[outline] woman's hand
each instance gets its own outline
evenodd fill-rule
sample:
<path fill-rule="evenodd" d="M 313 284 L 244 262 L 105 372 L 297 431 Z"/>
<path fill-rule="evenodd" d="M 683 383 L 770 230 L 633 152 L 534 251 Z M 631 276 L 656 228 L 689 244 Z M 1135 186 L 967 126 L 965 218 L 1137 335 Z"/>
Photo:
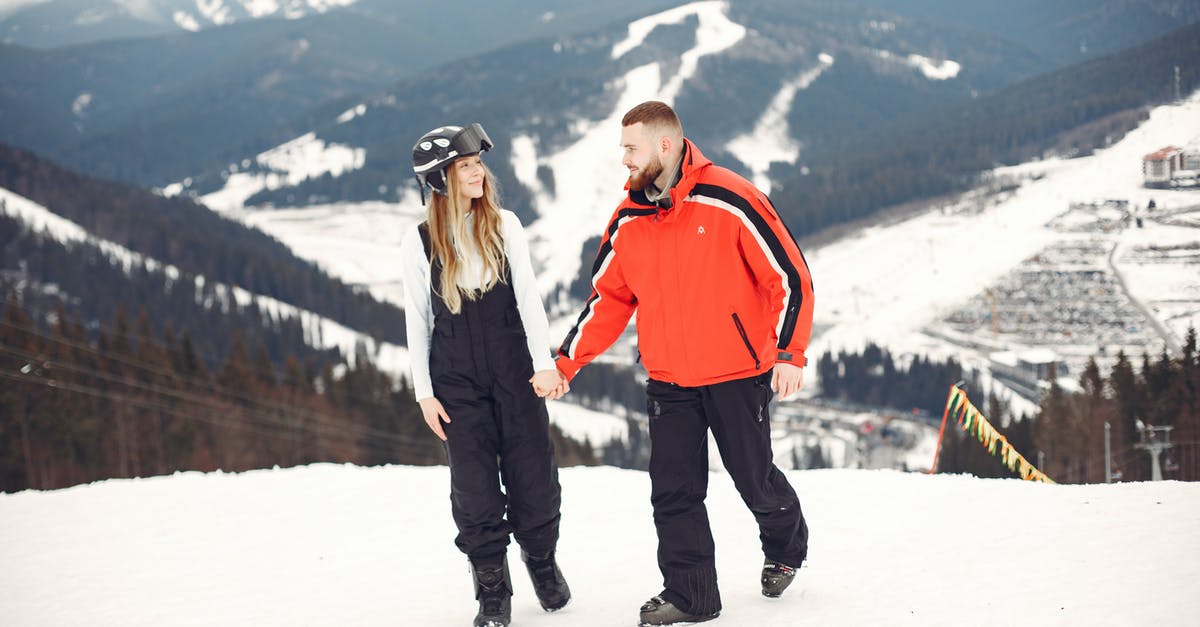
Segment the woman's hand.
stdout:
<path fill-rule="evenodd" d="M 452 421 L 445 411 L 440 401 L 433 397 L 429 397 L 418 401 L 425 421 L 431 430 L 444 442 L 447 438 L 440 421 L 448 423 Z"/>
<path fill-rule="evenodd" d="M 533 377 L 529 380 L 537 396 L 551 400 L 555 400 L 562 397 L 569 389 L 569 384 L 564 376 L 556 369 L 549 369 L 536 372 Z"/>

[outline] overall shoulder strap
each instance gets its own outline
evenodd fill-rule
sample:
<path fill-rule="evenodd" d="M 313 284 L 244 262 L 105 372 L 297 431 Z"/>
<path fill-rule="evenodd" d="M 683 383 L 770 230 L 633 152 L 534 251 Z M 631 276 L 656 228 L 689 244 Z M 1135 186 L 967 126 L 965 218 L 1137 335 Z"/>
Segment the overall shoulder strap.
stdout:
<path fill-rule="evenodd" d="M 419 232 L 427 260 L 432 261 L 432 252 L 428 221 L 422 221 L 419 226 Z"/>

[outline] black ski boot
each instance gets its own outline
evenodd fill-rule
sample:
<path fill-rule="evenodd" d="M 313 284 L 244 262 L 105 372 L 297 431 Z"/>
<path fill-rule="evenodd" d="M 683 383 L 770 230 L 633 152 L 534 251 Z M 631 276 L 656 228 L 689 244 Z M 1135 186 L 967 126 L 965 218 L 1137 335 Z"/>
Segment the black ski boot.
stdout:
<path fill-rule="evenodd" d="M 500 562 L 488 564 L 471 564 L 475 587 L 475 594 L 479 604 L 479 611 L 474 620 L 474 627 L 508 627 L 511 621 L 511 603 L 512 587 L 506 556 Z"/>
<path fill-rule="evenodd" d="M 543 609 L 548 612 L 556 611 L 566 606 L 571 599 L 571 592 L 555 560 L 555 554 L 553 550 L 543 557 L 537 557 L 522 551 L 522 558 L 526 565 L 533 583 L 536 595 Z"/>
<path fill-rule="evenodd" d="M 766 560 L 764 564 L 761 577 L 762 591 L 763 595 L 770 598 L 778 598 L 793 581 L 797 569 L 771 560 Z"/>
<path fill-rule="evenodd" d="M 686 623 L 697 623 L 711 620 L 719 617 L 719 611 L 705 615 L 690 614 L 678 608 L 672 603 L 665 600 L 660 596 L 655 596 L 645 603 L 640 609 L 639 627 L 645 627 Z"/>

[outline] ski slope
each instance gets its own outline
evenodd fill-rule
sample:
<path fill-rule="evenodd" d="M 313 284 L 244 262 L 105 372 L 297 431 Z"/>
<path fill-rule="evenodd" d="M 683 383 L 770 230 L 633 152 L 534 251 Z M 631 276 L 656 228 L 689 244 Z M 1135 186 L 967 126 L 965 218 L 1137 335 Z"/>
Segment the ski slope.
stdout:
<path fill-rule="evenodd" d="M 447 468 L 314 466 L 233 474 L 188 473 L 140 480 L 113 480 L 61 490 L 0 495 L 0 624 L 24 627 L 394 626 L 457 627 L 470 624 L 476 610 L 465 558 L 454 549 Z M 786 473 L 801 498 L 811 533 L 809 561 L 783 598 L 770 601 L 759 594 L 760 553 L 755 524 L 724 474 L 711 474 L 709 499 L 724 610 L 713 626 L 1010 625 L 1187 625 L 1200 615 L 1200 484 L 1172 482 L 1069 486 L 880 471 L 823 470 Z M 538 606 L 515 546 L 509 549 L 514 586 L 513 627 L 606 627 L 636 624 L 638 606 L 661 588 L 645 473 L 607 468 L 563 468 L 563 512 L 559 558 L 575 597 L 561 613 L 545 614 Z"/>

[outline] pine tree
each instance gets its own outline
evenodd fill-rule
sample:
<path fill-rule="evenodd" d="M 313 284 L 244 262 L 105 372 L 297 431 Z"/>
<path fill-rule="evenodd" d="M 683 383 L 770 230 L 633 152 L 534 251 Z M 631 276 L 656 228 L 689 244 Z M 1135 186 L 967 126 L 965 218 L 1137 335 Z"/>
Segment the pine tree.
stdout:
<path fill-rule="evenodd" d="M 111 433 L 115 445 L 116 477 L 132 477 L 135 469 L 134 457 L 138 451 L 138 444 L 134 424 L 137 419 L 133 413 L 135 409 L 125 402 L 116 402 L 112 406 L 113 429 Z M 109 352 L 111 356 L 107 361 L 106 371 L 115 375 L 127 384 L 134 379 L 130 364 L 133 354 L 124 304 L 120 304 L 118 308 Z"/>
<path fill-rule="evenodd" d="M 1074 455 L 1077 459 L 1076 465 L 1080 470 L 1080 481 L 1097 482 L 1104 482 L 1102 459 L 1097 453 L 1104 450 L 1103 438 L 1105 423 L 1111 424 L 1115 416 L 1114 406 L 1105 393 L 1105 385 L 1096 362 L 1092 357 L 1080 377 L 1081 394 L 1077 398 L 1074 410 L 1076 421 L 1074 425 L 1076 449 Z"/>
<path fill-rule="evenodd" d="M 6 376 L 0 390 L 0 491 L 13 491 L 40 487 L 34 463 L 34 446 L 31 415 L 42 392 L 35 378 L 36 370 L 16 352 L 36 352 L 37 344 L 33 335 L 29 333 L 34 323 L 21 306 L 16 291 L 8 293 L 0 331 L 0 373 Z"/>
<path fill-rule="evenodd" d="M 1110 375 L 1108 382 L 1116 408 L 1116 415 L 1111 431 L 1112 436 L 1111 447 L 1116 465 L 1115 471 L 1119 471 L 1125 480 L 1144 479 L 1149 478 L 1148 469 L 1144 474 L 1140 470 L 1141 464 L 1136 461 L 1143 455 L 1133 447 L 1138 441 L 1136 423 L 1144 418 L 1143 397 L 1142 390 L 1132 366 L 1125 353 L 1120 351 Z"/>
<path fill-rule="evenodd" d="M 170 403 L 175 411 L 165 417 L 162 431 L 163 443 L 164 472 L 170 473 L 185 469 L 198 468 L 193 459 L 198 432 L 194 416 L 189 411 L 193 403 L 184 401 Z M 200 378 L 204 374 L 196 371 L 184 372 L 180 369 L 188 366 L 189 358 L 185 357 L 187 336 L 177 337 L 169 321 L 164 325 L 163 338 L 165 364 L 164 368 L 169 374 L 170 380 L 166 383 L 177 398 L 188 399 L 195 397 L 194 390 L 201 385 L 198 381 L 189 382 L 190 377 Z"/>
<path fill-rule="evenodd" d="M 1056 369 L 1052 363 L 1048 375 L 1050 386 L 1039 406 L 1039 413 L 1034 425 L 1035 440 L 1040 451 L 1044 453 L 1045 464 L 1041 470 L 1061 483 L 1078 481 L 1072 473 L 1076 470 L 1072 467 L 1073 450 L 1071 426 L 1074 422 L 1067 396 L 1057 382 Z"/>
<path fill-rule="evenodd" d="M 166 432 L 170 414 L 176 406 L 176 400 L 170 395 L 174 392 L 170 361 L 167 351 L 157 340 L 147 310 L 143 308 L 139 313 L 137 323 L 135 359 L 143 367 L 137 371 L 137 379 L 140 386 L 137 396 L 146 401 L 146 406 L 139 412 L 139 419 L 135 428 L 141 448 L 138 458 L 142 461 L 136 473 L 141 476 L 166 474 L 168 466 L 166 456 Z M 154 408 L 163 405 L 163 410 Z"/>

